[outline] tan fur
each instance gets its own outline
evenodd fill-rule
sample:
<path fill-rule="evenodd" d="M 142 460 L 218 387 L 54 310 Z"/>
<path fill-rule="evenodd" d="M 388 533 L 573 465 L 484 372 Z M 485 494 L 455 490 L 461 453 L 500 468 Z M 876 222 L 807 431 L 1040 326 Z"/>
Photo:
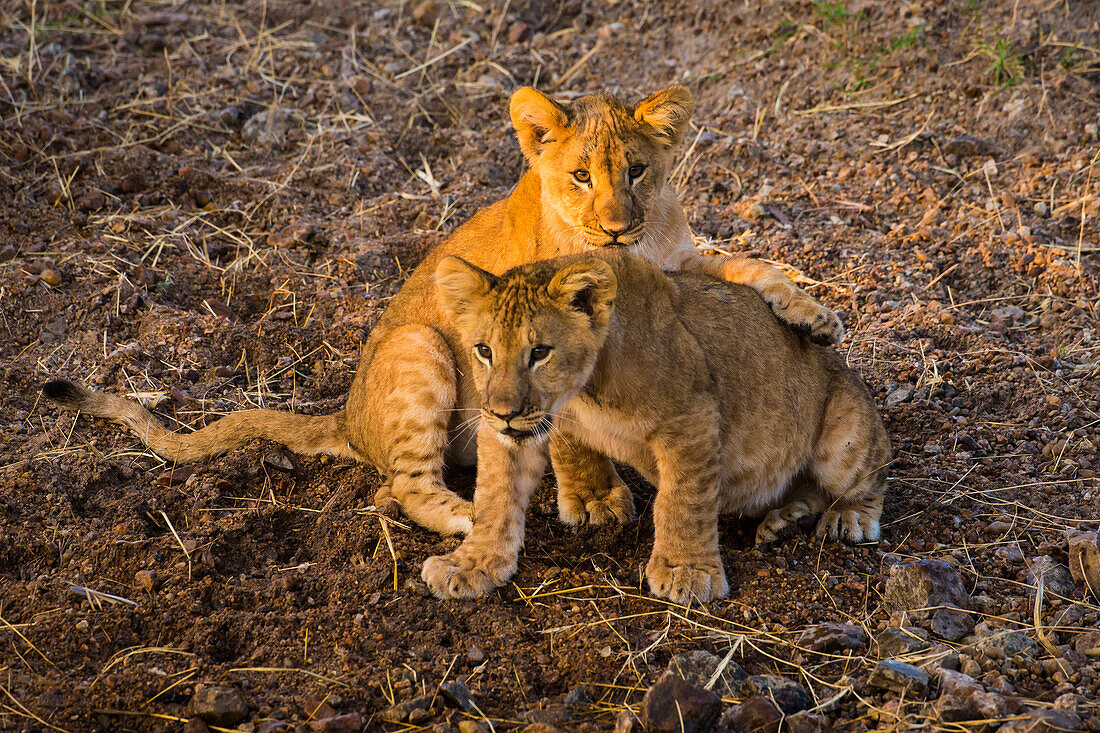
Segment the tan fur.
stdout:
<path fill-rule="evenodd" d="M 497 274 L 520 264 L 611 245 L 624 247 L 667 269 L 694 269 L 755 287 L 782 319 L 822 340 L 838 340 L 843 332 L 837 317 L 793 285 L 783 274 L 766 264 L 741 258 L 704 257 L 694 249 L 686 215 L 667 179 L 692 110 L 691 96 L 683 87 L 669 87 L 632 106 L 608 95 L 592 95 L 561 105 L 533 89 L 523 87 L 512 96 L 511 114 L 520 146 L 530 166 L 509 197 L 480 211 L 429 254 L 391 303 L 369 338 L 344 410 L 335 416 L 293 418 L 268 410 L 235 413 L 197 431 L 168 438 L 142 427 L 156 422 L 144 409 L 117 398 L 66 400 L 64 387 L 44 392 L 63 405 L 127 423 L 145 440 L 155 434 L 162 442 L 148 445 L 169 460 L 201 460 L 237 447 L 256 437 L 283 443 L 302 453 L 327 453 L 369 461 L 389 478 L 377 499 L 395 498 L 419 524 L 439 532 L 461 534 L 470 530 L 473 507 L 443 487 L 443 462 L 470 464 L 475 460 L 478 400 L 470 378 L 470 357 L 440 313 L 435 297 L 434 272 L 441 258 L 454 254 Z M 587 503 L 618 485 L 608 469 L 608 486 L 596 488 Z M 580 521 L 579 507 L 563 515 L 569 521 Z M 614 515 L 627 511 L 620 492 Z"/>
<path fill-rule="evenodd" d="M 646 574 L 652 593 L 679 603 L 725 597 L 729 591 L 719 552 L 717 519 L 720 512 L 762 517 L 756 541 L 770 542 L 802 516 L 820 515 L 817 534 L 852 542 L 877 541 L 890 446 L 880 417 L 865 386 L 832 349 L 817 345 L 781 326 L 754 291 L 695 273 L 665 274 L 645 260 L 625 253 L 606 250 L 521 266 L 497 277 L 453 256 L 438 264 L 439 299 L 473 359 L 473 378 L 482 397 L 481 445 L 492 445 L 491 430 L 506 447 L 480 453 L 475 505 L 493 505 L 486 529 L 478 512 L 471 537 L 451 555 L 430 559 L 422 575 L 434 593 L 443 597 L 478 595 L 508 579 L 529 496 L 527 466 L 535 463 L 549 441 L 563 519 L 571 523 L 630 518 L 632 503 L 604 455 L 629 464 L 658 487 L 654 510 L 655 539 Z M 481 554 L 491 559 L 491 570 L 480 563 Z M 504 541 L 491 540 L 498 530 Z"/>

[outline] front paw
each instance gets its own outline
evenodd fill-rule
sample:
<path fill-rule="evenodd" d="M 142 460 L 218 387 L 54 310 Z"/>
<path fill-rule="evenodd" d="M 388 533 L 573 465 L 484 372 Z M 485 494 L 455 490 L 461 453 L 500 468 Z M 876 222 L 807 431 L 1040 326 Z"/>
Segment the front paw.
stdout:
<path fill-rule="evenodd" d="M 864 542 L 878 542 L 881 535 L 880 523 L 877 512 L 872 512 L 851 507 L 835 507 L 826 511 L 819 520 L 815 532 L 816 536 L 840 540 L 849 544 L 856 544 Z"/>
<path fill-rule="evenodd" d="M 434 595 L 440 599 L 461 598 L 471 598 L 484 595 L 508 581 L 517 570 L 517 560 L 496 556 L 476 556 L 462 552 L 461 548 L 447 555 L 429 557 L 425 562 L 422 571 L 422 578 Z"/>
<path fill-rule="evenodd" d="M 729 589 L 720 557 L 716 556 L 712 559 L 687 561 L 674 560 L 661 555 L 654 554 L 647 565 L 646 576 L 651 592 L 655 596 L 668 599 L 677 604 L 687 605 L 693 600 L 702 603 L 727 597 Z"/>
<path fill-rule="evenodd" d="M 627 524 L 633 521 L 635 517 L 632 493 L 629 488 L 623 485 L 615 485 L 601 498 L 595 498 L 590 495 L 587 499 L 579 493 L 567 493 L 563 492 L 559 494 L 559 518 L 565 524 L 576 527 L 588 524 L 596 526 L 616 522 L 622 524 Z"/>
<path fill-rule="evenodd" d="M 773 310 L 776 316 L 795 329 L 806 331 L 814 342 L 827 345 L 840 343 L 844 335 L 844 326 L 835 313 L 807 295 L 801 293 L 797 296 L 792 298 L 784 306 L 773 302 Z"/>

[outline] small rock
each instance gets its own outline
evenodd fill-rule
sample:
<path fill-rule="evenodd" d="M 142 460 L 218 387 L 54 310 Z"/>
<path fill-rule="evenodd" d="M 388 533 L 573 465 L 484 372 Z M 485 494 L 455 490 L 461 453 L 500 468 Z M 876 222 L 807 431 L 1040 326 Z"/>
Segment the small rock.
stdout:
<path fill-rule="evenodd" d="M 1074 650 L 1089 657 L 1096 658 L 1100 657 L 1100 631 L 1088 631 L 1082 634 L 1077 635 L 1074 641 Z"/>
<path fill-rule="evenodd" d="M 615 720 L 614 733 L 633 733 L 641 729 L 640 723 L 631 710 L 628 708 L 620 711 Z"/>
<path fill-rule="evenodd" d="M 1003 719 L 1018 712 L 1020 703 L 1014 698 L 1009 698 L 993 692 L 976 692 L 970 697 L 980 718 L 994 720 Z"/>
<path fill-rule="evenodd" d="M 1080 717 L 1074 714 L 1056 710 L 1041 710 L 1034 712 L 1029 716 L 1019 720 L 1010 721 L 998 729 L 999 733 L 1064 733 L 1068 731 L 1079 731 L 1084 727 Z"/>
<path fill-rule="evenodd" d="M 869 638 L 863 628 L 852 624 L 834 623 L 823 623 L 804 632 L 797 641 L 798 646 L 817 652 L 833 653 L 845 650 L 852 650 L 859 649 L 867 645 Z"/>
<path fill-rule="evenodd" d="M 520 20 L 510 25 L 507 34 L 508 41 L 512 44 L 517 44 L 526 39 L 529 35 L 529 26 Z"/>
<path fill-rule="evenodd" d="M 800 712 L 786 717 L 785 721 L 787 733 L 821 733 L 826 730 L 827 724 L 823 716 L 807 711 Z"/>
<path fill-rule="evenodd" d="M 298 468 L 294 460 L 286 453 L 280 450 L 269 450 L 264 456 L 262 460 L 265 467 L 286 473 L 295 474 L 298 472 Z"/>
<path fill-rule="evenodd" d="M 183 729 L 184 733 L 209 733 L 210 729 L 205 722 L 198 718 L 192 718 L 188 720 Z"/>
<path fill-rule="evenodd" d="M 199 686 L 195 691 L 189 703 L 189 710 L 191 714 L 197 716 L 207 723 L 222 727 L 232 726 L 244 719 L 248 715 L 249 709 L 240 692 L 234 688 L 218 686 L 214 687 Z"/>
<path fill-rule="evenodd" d="M 897 657 L 921 650 L 928 646 L 928 632 L 916 627 L 888 627 L 876 636 L 876 645 L 877 653 L 880 658 L 890 658 Z"/>
<path fill-rule="evenodd" d="M 885 604 L 889 611 L 906 611 L 913 619 L 922 620 L 928 618 L 936 608 L 943 607 L 966 610 L 970 606 L 970 597 L 957 570 L 943 560 L 923 560 L 896 564 L 890 567 L 885 590 Z"/>
<path fill-rule="evenodd" d="M 712 692 L 698 688 L 677 675 L 666 671 L 657 682 L 648 689 L 642 701 L 642 721 L 647 731 L 665 733 L 691 733 L 708 730 L 718 718 L 721 711 L 721 699 Z"/>
<path fill-rule="evenodd" d="M 412 10 L 412 17 L 415 22 L 421 25 L 429 28 L 435 25 L 440 16 L 441 10 L 439 3 L 434 0 L 424 0 Z"/>
<path fill-rule="evenodd" d="M 978 639 L 974 645 L 975 649 L 985 656 L 992 658 L 1011 658 L 1020 653 L 1035 657 L 1039 651 L 1038 644 L 1021 631 L 1000 631 L 995 633 L 991 633 Z"/>
<path fill-rule="evenodd" d="M 379 715 L 380 719 L 386 722 L 397 723 L 401 723 L 408 722 L 411 714 L 416 710 L 427 710 L 430 706 L 432 698 L 426 695 L 422 695 L 397 704 L 383 711 Z"/>
<path fill-rule="evenodd" d="M 1028 583 L 1032 589 L 1029 593 L 1034 594 L 1041 579 L 1044 586 L 1044 594 L 1048 599 L 1052 596 L 1067 598 L 1071 597 L 1076 586 L 1070 571 L 1059 563 L 1056 559 L 1048 555 L 1041 555 L 1032 559 L 1031 563 L 1028 569 Z"/>
<path fill-rule="evenodd" d="M 90 624 L 86 619 L 82 619 L 75 623 L 75 628 L 82 633 L 87 633 L 90 628 Z"/>
<path fill-rule="evenodd" d="M 976 693 L 984 692 L 983 686 L 974 678 L 964 673 L 941 669 L 937 676 L 942 694 L 966 698 Z"/>
<path fill-rule="evenodd" d="M 460 733 L 489 733 L 489 729 L 485 726 L 478 722 L 469 720 L 462 720 L 457 723 Z"/>
<path fill-rule="evenodd" d="M 893 659 L 879 661 L 872 671 L 868 682 L 873 686 L 904 694 L 908 696 L 919 695 L 928 687 L 930 677 L 928 673 L 913 665 Z"/>
<path fill-rule="evenodd" d="M 526 722 L 544 724 L 549 726 L 566 725 L 572 721 L 572 716 L 567 706 L 559 703 L 551 703 L 544 706 L 525 711 L 519 717 Z"/>
<path fill-rule="evenodd" d="M 939 637 L 952 642 L 958 641 L 969 634 L 975 626 L 974 618 L 967 613 L 950 609 L 938 609 L 933 613 L 931 621 L 931 632 Z"/>
<path fill-rule="evenodd" d="M 358 713 L 348 713 L 310 721 L 309 726 L 311 730 L 320 733 L 359 733 L 363 725 L 363 721 L 362 716 Z"/>
<path fill-rule="evenodd" d="M 564 699 L 564 703 L 568 706 L 573 707 L 586 707 L 591 704 L 592 700 L 588 687 L 582 684 L 576 686 L 569 690 Z"/>
<path fill-rule="evenodd" d="M 61 277 L 57 271 L 52 269 L 44 269 L 39 275 L 41 281 L 52 287 L 56 287 L 60 285 L 62 281 Z"/>
<path fill-rule="evenodd" d="M 1070 531 L 1068 535 L 1069 557 L 1069 567 L 1072 577 L 1076 583 L 1083 585 L 1088 592 L 1096 599 L 1100 601 L 1100 544 L 1097 531 Z"/>
<path fill-rule="evenodd" d="M 743 669 L 731 659 L 727 662 L 713 685 L 708 685 L 723 661 L 719 657 L 702 650 L 694 650 L 674 655 L 668 665 L 667 670 L 682 677 L 691 684 L 704 689 L 711 689 L 722 697 L 735 695 L 740 688 L 741 683 L 747 676 Z"/>
<path fill-rule="evenodd" d="M 408 721 L 411 725 L 418 726 L 422 726 L 433 717 L 431 713 L 428 709 L 418 708 L 409 712 Z"/>
<path fill-rule="evenodd" d="M 159 577 L 155 570 L 142 570 L 135 573 L 135 583 L 140 588 L 151 594 L 155 591 L 159 583 Z"/>
<path fill-rule="evenodd" d="M 936 701 L 934 708 L 938 719 L 944 722 L 956 722 L 972 720 L 976 717 L 976 709 L 971 699 L 948 694 L 944 694 Z"/>
<path fill-rule="evenodd" d="M 756 695 L 767 699 L 774 703 L 784 714 L 792 714 L 808 708 L 812 702 L 812 698 L 808 690 L 800 684 L 787 678 L 776 675 L 758 675 L 747 678 L 742 685 L 742 692 L 747 695 Z"/>
<path fill-rule="evenodd" d="M 782 712 L 770 701 L 762 697 L 752 697 L 742 704 L 733 706 L 722 715 L 719 728 L 729 731 L 759 733 L 777 733 L 784 716 Z"/>
<path fill-rule="evenodd" d="M 895 407 L 909 400 L 914 392 L 914 388 L 910 385 L 900 385 L 890 392 L 886 398 L 885 403 L 887 407 Z"/>
<path fill-rule="evenodd" d="M 460 709 L 468 713 L 474 713 L 477 709 L 470 691 L 465 684 L 459 681 L 446 682 L 440 686 L 439 691 L 443 698 L 444 702 Z"/>
<path fill-rule="evenodd" d="M 485 660 L 485 653 L 480 647 L 475 645 L 468 650 L 466 657 L 468 662 L 475 664 L 479 664 Z"/>
<path fill-rule="evenodd" d="M 195 473 L 196 467 L 190 464 L 185 464 L 164 472 L 159 475 L 157 479 L 158 484 L 169 487 L 182 485 Z"/>

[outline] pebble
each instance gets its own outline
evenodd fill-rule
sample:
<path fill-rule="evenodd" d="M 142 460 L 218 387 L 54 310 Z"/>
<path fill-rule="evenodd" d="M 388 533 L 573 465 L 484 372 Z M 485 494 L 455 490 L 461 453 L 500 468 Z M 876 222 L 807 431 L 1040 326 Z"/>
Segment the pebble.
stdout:
<path fill-rule="evenodd" d="M 309 726 L 310 730 L 319 733 L 359 733 L 363 725 L 363 717 L 358 713 L 348 713 L 310 721 Z"/>
<path fill-rule="evenodd" d="M 677 675 L 666 671 L 646 692 L 642 702 L 642 721 L 647 731 L 654 733 L 693 733 L 710 729 L 721 713 L 721 699 L 712 692 L 696 687 Z"/>
<path fill-rule="evenodd" d="M 983 685 L 973 677 L 965 673 L 948 670 L 940 670 L 937 676 L 938 683 L 943 694 L 953 695 L 960 697 L 969 697 L 975 693 L 984 692 Z"/>
<path fill-rule="evenodd" d="M 523 41 L 529 36 L 530 32 L 529 26 L 520 20 L 511 24 L 507 32 L 508 41 L 512 44 L 517 44 Z"/>
<path fill-rule="evenodd" d="M 401 723 L 408 722 L 413 712 L 417 710 L 427 710 L 431 703 L 432 697 L 427 695 L 421 695 L 394 705 L 379 713 L 379 718 L 385 722 L 396 723 Z"/>
<path fill-rule="evenodd" d="M 1100 542 L 1096 531 L 1074 531 L 1069 532 L 1067 536 L 1069 551 L 1069 567 L 1072 579 L 1090 592 L 1095 599 L 1100 600 Z"/>
<path fill-rule="evenodd" d="M 152 594 L 156 589 L 159 583 L 159 578 L 155 570 L 141 570 L 135 573 L 135 584 L 146 592 Z"/>
<path fill-rule="evenodd" d="M 1042 555 L 1033 558 L 1028 568 L 1027 582 L 1031 587 L 1030 594 L 1034 595 L 1041 579 L 1044 586 L 1044 593 L 1047 599 L 1056 596 L 1067 598 L 1071 597 L 1076 586 L 1069 569 L 1062 565 L 1054 558 L 1048 555 Z"/>
<path fill-rule="evenodd" d="M 835 623 L 823 623 L 804 632 L 797 641 L 797 645 L 811 651 L 826 653 L 833 653 L 848 650 L 854 650 L 862 648 L 868 644 L 869 637 L 862 627 L 851 624 Z"/>
<path fill-rule="evenodd" d="M 734 696 L 740 688 L 741 682 L 748 676 L 739 664 L 730 659 L 713 685 L 708 687 L 709 682 L 722 663 L 722 659 L 715 655 L 702 650 L 693 650 L 674 655 L 667 666 L 667 671 L 678 675 L 693 685 L 705 689 L 710 689 L 723 697 Z"/>
<path fill-rule="evenodd" d="M 485 660 L 485 652 L 477 645 L 470 647 L 466 655 L 467 661 L 473 664 L 479 664 Z"/>
<path fill-rule="evenodd" d="M 803 711 L 786 717 L 785 722 L 785 728 L 788 733 L 821 733 L 827 729 L 827 724 L 825 718 L 819 714 Z"/>
<path fill-rule="evenodd" d="M 760 696 L 771 701 L 785 714 L 792 714 L 808 708 L 812 701 L 812 697 L 806 688 L 793 680 L 777 675 L 758 675 L 747 678 L 742 684 L 742 692 L 746 695 Z"/>
<path fill-rule="evenodd" d="M 928 631 L 915 627 L 888 627 L 879 633 L 875 640 L 877 653 L 881 658 L 890 658 L 902 656 L 919 650 L 928 646 Z"/>
<path fill-rule="evenodd" d="M 896 660 L 890 659 L 879 661 L 872 671 L 868 681 L 870 685 L 910 696 L 914 694 L 921 694 L 928 686 L 930 678 L 928 673 L 916 666 Z"/>
<path fill-rule="evenodd" d="M 230 687 L 216 686 L 212 687 L 198 686 L 195 691 L 190 701 L 188 708 L 191 714 L 200 718 L 208 724 L 224 727 L 232 726 L 244 719 L 248 715 L 249 709 L 241 694 L 237 689 Z"/>
<path fill-rule="evenodd" d="M 441 8 L 439 3 L 434 0 L 424 0 L 412 10 L 412 17 L 415 22 L 421 25 L 429 28 L 435 25 L 441 14 Z"/>
<path fill-rule="evenodd" d="M 933 614 L 931 621 L 931 632 L 937 636 L 951 642 L 959 641 L 971 632 L 975 624 L 973 617 L 967 613 L 950 609 L 938 609 Z"/>
<path fill-rule="evenodd" d="M 458 729 L 460 733 L 489 733 L 489 729 L 479 722 L 468 720 L 463 720 L 458 722 Z"/>
<path fill-rule="evenodd" d="M 762 697 L 752 697 L 742 704 L 733 706 L 724 713 L 720 721 L 719 729 L 731 731 L 751 731 L 755 733 L 777 733 L 784 717 L 782 712 L 770 701 Z"/>
<path fill-rule="evenodd" d="M 970 598 L 961 577 L 955 568 L 943 560 L 922 560 L 895 564 L 890 567 L 885 590 L 885 605 L 889 611 L 904 611 L 915 620 L 927 619 L 935 608 L 942 607 L 969 609 Z"/>
<path fill-rule="evenodd" d="M 971 699 L 949 694 L 943 694 L 936 702 L 934 706 L 937 718 L 944 722 L 956 722 L 970 720 L 976 718 L 976 709 Z"/>
<path fill-rule="evenodd" d="M 445 703 L 458 708 L 468 713 L 476 713 L 477 707 L 473 700 L 472 694 L 465 684 L 460 681 L 452 681 L 444 683 L 440 686 L 439 691 Z"/>

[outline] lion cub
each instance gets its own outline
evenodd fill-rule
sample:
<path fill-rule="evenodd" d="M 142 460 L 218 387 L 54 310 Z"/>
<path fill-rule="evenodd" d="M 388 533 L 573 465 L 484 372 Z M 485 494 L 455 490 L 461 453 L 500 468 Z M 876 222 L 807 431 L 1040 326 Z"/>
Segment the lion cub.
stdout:
<path fill-rule="evenodd" d="M 482 404 L 473 531 L 452 554 L 427 559 L 422 576 L 436 596 L 474 597 L 506 582 L 516 572 L 527 504 L 545 469 L 547 438 L 559 488 L 559 506 L 567 522 L 632 517 L 630 491 L 614 478 L 608 456 L 632 466 L 658 488 L 654 508 L 655 541 L 645 573 L 652 593 L 679 603 L 724 598 L 729 590 L 718 547 L 718 513 L 763 516 L 756 542 L 774 541 L 779 532 L 804 516 L 821 514 L 816 533 L 850 542 L 877 541 L 891 445 L 868 389 L 833 349 L 812 343 L 782 325 L 755 291 L 698 274 L 665 272 L 635 256 L 611 250 L 521 265 L 498 277 L 453 256 L 441 260 L 435 273 L 439 302 L 469 351 Z"/>

